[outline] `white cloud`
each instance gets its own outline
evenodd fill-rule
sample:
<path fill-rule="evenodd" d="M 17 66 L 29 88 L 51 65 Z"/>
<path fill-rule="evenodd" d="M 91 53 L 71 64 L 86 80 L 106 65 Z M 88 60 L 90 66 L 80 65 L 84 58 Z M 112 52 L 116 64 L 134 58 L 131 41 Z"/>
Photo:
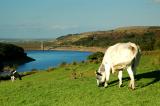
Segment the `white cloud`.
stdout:
<path fill-rule="evenodd" d="M 20 24 L 16 23 L 18 24 L 9 24 L 1 25 L 0 23 L 0 31 L 24 31 L 28 32 L 26 31 L 30 32 L 35 31 L 33 32 L 45 31 L 45 32 L 49 31 L 47 32 L 52 31 L 52 32 L 54 31 L 58 31 L 73 30 L 77 29 L 81 26 L 76 25 L 72 25 L 66 24 L 68 25 L 58 24 L 50 24 L 44 23 L 46 24 L 38 23 L 22 23 Z"/>
<path fill-rule="evenodd" d="M 51 29 L 55 29 L 62 30 L 71 29 L 78 28 L 78 26 L 76 25 L 53 25 L 52 24 Z"/>
<path fill-rule="evenodd" d="M 159 3 L 160 3 L 160 0 L 153 0 L 154 2 Z"/>

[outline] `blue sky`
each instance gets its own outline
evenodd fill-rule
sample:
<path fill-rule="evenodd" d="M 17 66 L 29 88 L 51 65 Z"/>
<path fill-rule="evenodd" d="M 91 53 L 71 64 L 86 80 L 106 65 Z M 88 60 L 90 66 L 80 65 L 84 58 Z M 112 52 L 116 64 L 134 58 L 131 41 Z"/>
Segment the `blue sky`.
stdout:
<path fill-rule="evenodd" d="M 78 33 L 91 31 L 106 30 L 113 29 L 118 27 L 131 26 L 160 26 L 160 0 L 0 0 L 0 38 L 55 38 L 64 35 L 74 33 Z"/>

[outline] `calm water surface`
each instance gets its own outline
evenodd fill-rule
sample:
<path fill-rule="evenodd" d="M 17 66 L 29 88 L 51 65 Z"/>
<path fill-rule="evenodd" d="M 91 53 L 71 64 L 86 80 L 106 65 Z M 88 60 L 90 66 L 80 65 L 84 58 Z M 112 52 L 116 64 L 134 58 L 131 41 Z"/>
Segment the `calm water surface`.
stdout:
<path fill-rule="evenodd" d="M 18 67 L 17 71 L 22 72 L 27 71 L 31 71 L 33 69 L 39 69 L 39 70 L 43 69 L 47 69 L 49 67 L 55 67 L 62 63 L 63 62 L 71 63 L 75 61 L 78 62 L 82 62 L 80 61 L 86 60 L 87 56 L 91 54 L 91 52 L 87 52 L 71 51 L 44 51 L 38 50 L 40 51 L 35 50 L 37 51 L 26 51 L 27 55 L 32 58 L 36 59 L 36 61 L 33 61 L 22 65 Z"/>

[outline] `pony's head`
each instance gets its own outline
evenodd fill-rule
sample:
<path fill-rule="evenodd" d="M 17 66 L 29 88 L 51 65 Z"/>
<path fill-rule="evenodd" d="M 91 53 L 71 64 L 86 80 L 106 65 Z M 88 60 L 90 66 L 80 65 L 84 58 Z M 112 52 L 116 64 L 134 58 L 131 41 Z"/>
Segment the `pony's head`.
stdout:
<path fill-rule="evenodd" d="M 106 80 L 105 75 L 105 69 L 103 64 L 101 64 L 98 70 L 98 71 L 95 72 L 96 76 L 97 84 L 98 87 L 103 86 L 104 86 L 105 82 L 105 78 Z"/>

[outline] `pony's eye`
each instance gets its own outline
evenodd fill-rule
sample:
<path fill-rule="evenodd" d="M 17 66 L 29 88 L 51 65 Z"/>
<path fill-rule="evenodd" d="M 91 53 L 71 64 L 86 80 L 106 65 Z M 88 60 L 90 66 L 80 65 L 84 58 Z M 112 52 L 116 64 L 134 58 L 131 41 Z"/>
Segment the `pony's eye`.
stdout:
<path fill-rule="evenodd" d="M 99 79 L 97 76 L 96 79 Z"/>

